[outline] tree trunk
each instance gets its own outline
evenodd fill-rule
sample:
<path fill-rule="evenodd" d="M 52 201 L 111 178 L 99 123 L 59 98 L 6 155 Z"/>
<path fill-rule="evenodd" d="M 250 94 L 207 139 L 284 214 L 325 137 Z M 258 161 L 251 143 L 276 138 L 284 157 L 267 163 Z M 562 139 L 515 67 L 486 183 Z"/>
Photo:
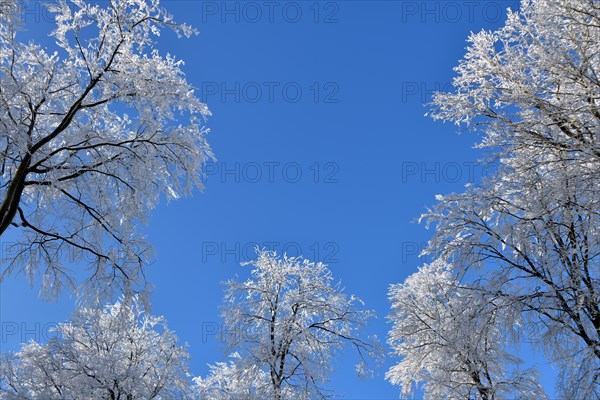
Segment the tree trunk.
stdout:
<path fill-rule="evenodd" d="M 13 221 L 17 211 L 25 184 L 25 179 L 27 175 L 29 164 L 31 160 L 31 155 L 27 154 L 22 160 L 9 186 L 4 199 L 0 208 L 0 236 L 3 234 Z"/>

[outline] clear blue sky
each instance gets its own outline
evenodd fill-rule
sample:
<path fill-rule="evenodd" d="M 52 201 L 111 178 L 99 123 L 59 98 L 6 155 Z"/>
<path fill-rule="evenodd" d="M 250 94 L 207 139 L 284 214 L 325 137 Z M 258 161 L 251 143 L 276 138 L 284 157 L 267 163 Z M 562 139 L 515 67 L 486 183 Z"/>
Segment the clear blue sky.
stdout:
<path fill-rule="evenodd" d="M 188 40 L 177 40 L 171 33 L 161 36 L 161 48 L 186 61 L 185 73 L 212 110 L 210 142 L 219 161 L 207 167 L 206 190 L 186 199 L 160 205 L 145 230 L 157 251 L 156 262 L 150 267 L 148 277 L 155 286 L 153 298 L 154 313 L 164 315 L 181 340 L 189 343 L 194 375 L 207 373 L 207 364 L 226 359 L 215 331 L 220 324 L 218 308 L 222 299 L 221 281 L 248 273 L 238 262 L 252 257 L 254 244 L 328 263 L 336 278 L 341 279 L 348 293 L 358 294 L 380 316 L 365 333 L 387 337 L 388 284 L 400 282 L 421 264 L 417 254 L 432 233 L 413 221 L 434 202 L 434 194 L 460 191 L 466 182 L 478 180 L 485 171 L 475 164 L 479 154 L 471 148 L 478 138 L 472 134 L 458 135 L 456 127 L 434 122 L 424 115 L 432 90 L 447 88 L 458 60 L 463 56 L 469 32 L 497 28 L 503 23 L 507 6 L 516 7 L 518 1 L 348 1 L 208 2 L 175 0 L 163 3 L 178 19 L 195 25 L 202 34 Z M 66 319 L 73 307 L 73 299 L 65 295 L 58 303 L 46 304 L 37 298 L 37 292 L 20 276 L 5 281 L 0 288 L 1 351 L 16 350 L 21 339 L 44 338 L 46 325 Z M 344 353 L 336 361 L 336 372 L 328 386 L 346 399 L 397 399 L 400 392 L 382 377 L 393 361 L 389 359 L 373 380 L 361 382 L 352 372 L 354 356 Z M 28 3 L 28 35 L 41 38 L 50 25 L 38 16 L 35 3 Z"/>

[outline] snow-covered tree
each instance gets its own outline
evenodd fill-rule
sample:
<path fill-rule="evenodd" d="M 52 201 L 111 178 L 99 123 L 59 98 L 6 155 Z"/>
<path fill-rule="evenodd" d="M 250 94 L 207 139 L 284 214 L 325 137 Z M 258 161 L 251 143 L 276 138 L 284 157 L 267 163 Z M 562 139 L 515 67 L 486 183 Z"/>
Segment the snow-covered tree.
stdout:
<path fill-rule="evenodd" d="M 395 355 L 401 357 L 401 361 L 390 369 L 386 376 L 391 383 L 400 385 L 403 397 L 414 396 L 414 390 L 422 383 L 425 399 L 440 399 L 445 398 L 494 400 L 514 398 L 531 398 L 542 399 L 546 397 L 532 370 L 519 370 L 520 359 L 508 352 L 510 334 L 506 334 L 518 320 L 509 304 L 502 304 L 503 298 L 485 298 L 480 292 L 469 287 L 461 286 L 446 263 L 437 259 L 432 263 L 421 267 L 418 272 L 408 277 L 404 283 L 390 286 L 390 298 L 392 305 L 392 314 L 388 317 L 393 324 L 388 341 Z"/>
<path fill-rule="evenodd" d="M 357 309 L 357 303 L 362 303 L 357 297 L 345 295 L 339 283 L 334 283 L 331 273 L 324 264 L 294 257 L 278 257 L 275 252 L 259 251 L 257 260 L 249 262 L 254 268 L 249 279 L 244 282 L 231 280 L 226 283 L 225 303 L 222 313 L 227 345 L 230 350 L 239 354 L 234 366 L 223 365 L 213 370 L 213 375 L 222 376 L 236 371 L 245 374 L 249 369 L 256 368 L 267 377 L 268 387 L 265 392 L 263 386 L 264 378 L 255 380 L 254 390 L 259 390 L 269 399 L 303 399 L 310 400 L 326 397 L 327 393 L 321 386 L 327 379 L 331 371 L 335 356 L 345 344 L 352 346 L 361 358 L 356 371 L 368 375 L 369 369 L 366 363 L 369 358 L 379 359 L 380 351 L 376 338 L 361 339 L 356 332 L 373 316 L 373 312 Z M 244 381 L 243 376 L 237 380 Z"/>
<path fill-rule="evenodd" d="M 20 42 L 15 1 L 3 1 L 0 31 L 0 236 L 16 230 L 10 237 L 13 246 L 6 250 L 1 273 L 22 272 L 31 279 L 42 276 L 42 293 L 54 298 L 63 287 L 75 288 L 80 284 L 68 268 L 70 264 L 87 264 L 89 268 L 84 283 L 87 293 L 95 295 L 140 287 L 144 283 L 142 266 L 149 254 L 149 247 L 136 230 L 136 224 L 144 221 L 161 196 L 176 198 L 200 186 L 201 164 L 212 154 L 205 140 L 204 118 L 210 114 L 207 108 L 197 97 L 181 71 L 182 62 L 170 55 L 160 55 L 154 39 L 167 27 L 180 36 L 196 32 L 186 24 L 177 24 L 156 0 L 110 0 L 106 2 L 90 2 L 82 0 L 59 0 L 48 5 L 55 18 L 55 29 L 49 34 L 54 43 L 50 49 L 34 42 Z"/>
<path fill-rule="evenodd" d="M 188 355 L 184 347 L 177 344 L 177 337 L 167 327 L 162 318 L 146 315 L 135 298 L 98 309 L 83 308 L 76 311 L 70 322 L 58 324 L 56 331 L 57 335 L 44 344 L 32 341 L 24 345 L 20 351 L 13 355 L 5 355 L 0 366 L 0 399 L 54 400 L 125 399 L 129 400 L 168 399 L 186 398 L 189 393 L 191 381 L 188 377 L 187 368 Z"/>
<path fill-rule="evenodd" d="M 423 217 L 437 228 L 426 252 L 452 260 L 458 275 L 479 274 L 486 280 L 486 290 L 520 306 L 531 339 L 537 339 L 553 361 L 562 367 L 557 389 L 563 398 L 600 398 L 600 237 L 600 111 L 600 5 L 594 0 L 522 0 L 520 12 L 510 12 L 505 27 L 495 32 L 482 32 L 471 37 L 471 47 L 457 69 L 458 75 L 454 82 L 455 92 L 435 95 L 434 118 L 483 127 L 485 136 L 481 146 L 491 149 L 499 171 L 478 186 L 468 188 L 465 193 L 440 196 L 438 205 Z"/>
<path fill-rule="evenodd" d="M 428 250 L 454 259 L 457 270 L 484 274 L 489 291 L 519 303 L 532 336 L 562 368 L 560 390 L 575 391 L 579 394 L 564 395 L 571 398 L 595 398 L 600 388 L 600 277 L 600 187 L 597 180 L 588 178 L 597 173 L 599 165 L 587 169 L 579 162 L 574 163 L 547 149 L 544 156 L 514 154 L 511 159 L 506 159 L 500 173 L 479 186 L 468 189 L 465 193 L 440 197 L 440 204 L 425 217 L 437 227 Z"/>
<path fill-rule="evenodd" d="M 509 150 L 514 146 L 540 149 L 549 147 L 576 152 L 591 158 L 600 159 L 600 144 L 597 137 L 600 126 L 600 6 L 596 0 L 522 0 L 519 11 L 509 11 L 505 26 L 495 32 L 483 31 L 471 36 L 467 54 L 456 69 L 457 75 L 453 80 L 454 92 L 435 94 L 433 118 L 467 124 L 477 129 L 483 128 L 486 136 L 481 146 Z"/>
<path fill-rule="evenodd" d="M 240 355 L 234 352 L 231 356 L 232 360 L 228 363 L 224 362 L 220 362 L 210 366 L 210 375 L 204 379 L 200 377 L 194 378 L 194 389 L 197 399 L 202 400 L 267 400 L 271 399 L 271 382 L 266 372 L 262 370 L 256 365 L 246 365 L 240 362 Z"/>

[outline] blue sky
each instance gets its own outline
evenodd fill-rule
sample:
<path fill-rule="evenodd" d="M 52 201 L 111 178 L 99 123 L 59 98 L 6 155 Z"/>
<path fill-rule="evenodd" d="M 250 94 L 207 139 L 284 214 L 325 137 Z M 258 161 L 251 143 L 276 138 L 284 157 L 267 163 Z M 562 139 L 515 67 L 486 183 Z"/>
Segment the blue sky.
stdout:
<path fill-rule="evenodd" d="M 160 48 L 185 60 L 186 75 L 212 110 L 209 140 L 218 159 L 206 167 L 206 190 L 190 198 L 159 205 L 145 231 L 158 252 L 147 278 L 154 284 L 153 313 L 164 315 L 181 340 L 189 344 L 194 374 L 206 374 L 207 364 L 226 359 L 216 331 L 220 326 L 219 309 L 224 289 L 219 282 L 236 276 L 245 277 L 249 271 L 238 263 L 252 257 L 254 245 L 325 262 L 350 293 L 358 294 L 380 317 L 364 332 L 385 338 L 390 326 L 385 319 L 388 312 L 387 287 L 413 273 L 421 262 L 417 255 L 432 233 L 413 221 L 434 201 L 434 194 L 460 191 L 465 183 L 479 179 L 485 172 L 476 162 L 480 154 L 471 148 L 478 138 L 471 134 L 457 135 L 457 127 L 435 122 L 424 116 L 432 90 L 448 88 L 455 66 L 464 53 L 468 33 L 501 26 L 508 7 L 516 7 L 517 1 L 386 1 L 209 2 L 176 0 L 163 3 L 180 20 L 198 27 L 201 35 L 182 41 L 167 33 L 160 38 Z M 0 288 L 1 351 L 16 350 L 21 339 L 45 339 L 48 325 L 67 319 L 75 301 L 67 295 L 51 305 L 40 300 L 21 275 L 4 282 Z M 393 361 L 389 359 L 373 380 L 361 381 L 353 374 L 354 355 L 344 353 L 335 361 L 336 371 L 328 387 L 347 399 L 398 399 L 399 389 L 388 384 L 382 377 Z M 27 35 L 38 38 L 49 27 L 35 3 L 28 3 Z"/>

